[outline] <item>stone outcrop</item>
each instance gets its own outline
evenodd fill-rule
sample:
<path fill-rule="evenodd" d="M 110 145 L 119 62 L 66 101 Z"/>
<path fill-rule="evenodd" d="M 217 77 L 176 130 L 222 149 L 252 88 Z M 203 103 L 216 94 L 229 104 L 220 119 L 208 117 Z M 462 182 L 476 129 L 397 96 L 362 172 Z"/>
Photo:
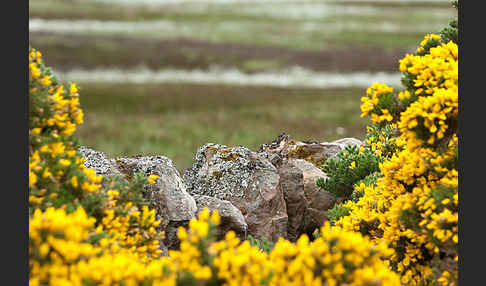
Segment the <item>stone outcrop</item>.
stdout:
<path fill-rule="evenodd" d="M 217 209 L 220 215 L 221 221 L 218 230 L 218 239 L 224 239 L 224 235 L 230 230 L 234 231 L 241 240 L 245 240 L 247 237 L 248 226 L 247 225 L 244 217 L 240 210 L 231 204 L 231 202 L 212 197 L 201 195 L 194 195 L 197 207 L 197 216 L 202 212 L 205 207 L 208 207 L 209 211 L 212 212 Z"/>
<path fill-rule="evenodd" d="M 159 176 L 154 184 L 145 186 L 144 195 L 156 212 L 157 218 L 162 222 L 160 227 L 165 233 L 165 239 L 160 243 L 165 255 L 168 249 L 178 249 L 177 228 L 181 226 L 187 227 L 191 219 L 196 217 L 207 206 L 210 211 L 219 210 L 221 219 L 218 235 L 221 239 L 227 231 L 232 230 L 244 241 L 249 234 L 257 238 L 265 237 L 270 241 L 276 242 L 280 236 L 294 241 L 303 233 L 310 235 L 328 219 L 328 210 L 343 200 L 317 187 L 316 182 L 317 178 L 326 178 L 326 174 L 319 168 L 330 158 L 336 158 L 337 153 L 349 145 L 361 146 L 362 142 L 354 138 L 345 138 L 329 142 L 298 141 L 290 139 L 288 135 L 282 134 L 272 143 L 262 145 L 257 153 L 243 147 L 232 147 L 210 143 L 201 146 L 195 153 L 193 167 L 185 171 L 183 180 L 171 160 L 163 156 L 137 156 L 108 159 L 105 154 L 85 147 L 78 149 L 86 160 L 85 165 L 107 178 L 117 176 L 130 181 L 136 173 L 141 172 L 146 176 L 154 174 Z"/>
<path fill-rule="evenodd" d="M 97 174 L 104 176 L 103 182 L 110 177 L 116 176 L 128 181 L 130 181 L 136 173 L 141 172 L 146 176 L 153 174 L 159 176 L 154 185 L 145 185 L 144 197 L 148 200 L 150 207 L 156 209 L 156 218 L 162 222 L 158 229 L 165 232 L 165 238 L 160 244 L 165 254 L 167 249 L 174 249 L 178 247 L 177 230 L 179 226 L 187 227 L 190 219 L 194 218 L 196 214 L 197 208 L 195 200 L 186 191 L 185 186 L 177 169 L 169 158 L 162 156 L 144 156 L 120 157 L 112 159 L 108 159 L 104 153 L 93 150 L 86 147 L 82 147 L 78 149 L 86 160 L 85 166 L 94 169 Z"/>
<path fill-rule="evenodd" d="M 288 218 L 287 234 L 289 241 L 295 241 L 301 232 L 302 226 L 306 212 L 307 204 L 304 191 L 303 176 L 302 171 L 291 163 L 286 160 L 278 167 L 278 172 L 280 176 L 279 184 L 285 199 Z"/>
<path fill-rule="evenodd" d="M 278 171 L 280 175 L 280 183 L 286 203 L 288 218 L 288 239 L 294 241 L 303 233 L 311 234 L 315 229 L 320 227 L 328 218 L 328 210 L 332 208 L 334 204 L 343 200 L 323 190 L 319 191 L 315 182 L 319 178 L 326 178 L 326 174 L 314 165 L 302 159 L 284 159 L 279 166 Z"/>
<path fill-rule="evenodd" d="M 117 169 L 116 165 L 111 162 L 107 157 L 105 153 L 101 152 L 88 148 L 84 146 L 80 146 L 78 149 L 82 156 L 86 160 L 84 164 L 86 168 L 90 168 L 94 170 L 97 175 L 102 175 L 103 177 L 102 183 L 105 187 L 109 179 L 114 177 L 118 177 L 119 179 L 123 179 L 124 175 Z"/>
<path fill-rule="evenodd" d="M 304 195 L 306 203 L 306 212 L 304 216 L 304 220 L 299 231 L 302 233 L 306 233 L 310 235 L 315 229 L 321 227 L 324 222 L 328 220 L 328 211 L 337 203 L 343 202 L 344 198 L 336 197 L 324 190 L 320 190 L 316 183 L 317 178 L 327 178 L 326 174 L 321 169 L 310 163 L 302 159 L 290 159 L 291 164 L 297 168 L 302 172 Z"/>
<path fill-rule="evenodd" d="M 328 210 L 332 208 L 335 204 L 343 201 L 343 198 L 338 198 L 329 193 L 324 190 L 319 190 L 316 184 L 317 178 L 325 178 L 328 176 L 321 170 L 321 166 L 330 158 L 337 158 L 337 154 L 347 146 L 352 145 L 360 146 L 363 142 L 354 138 L 344 138 L 330 142 L 301 141 L 293 140 L 287 134 L 281 134 L 278 138 L 269 144 L 265 144 L 260 147 L 258 154 L 267 159 L 276 167 L 280 176 L 280 185 L 283 192 L 286 203 L 288 216 L 288 239 L 294 241 L 303 233 L 311 235 L 313 231 L 321 226 L 328 218 Z"/>
<path fill-rule="evenodd" d="M 129 178 L 139 172 L 143 172 L 145 176 L 156 175 L 159 177 L 154 184 L 145 186 L 145 196 L 148 200 L 151 207 L 155 209 L 157 214 L 157 219 L 161 220 L 161 227 L 165 232 L 165 237 L 164 242 L 168 249 L 178 248 L 177 229 L 180 226 L 187 227 L 190 220 L 195 217 L 197 207 L 194 198 L 187 193 L 185 186 L 178 171 L 169 158 L 162 156 L 139 156 L 137 157 L 120 157 L 112 160 L 121 171 Z"/>
<path fill-rule="evenodd" d="M 266 159 L 244 147 L 231 147 L 210 143 L 199 148 L 195 154 L 193 166 L 184 173 L 184 179 L 188 192 L 192 195 L 203 195 L 229 201 L 242 212 L 248 227 L 248 234 L 258 238 L 265 237 L 269 240 L 275 241 L 280 237 L 287 237 L 287 212 L 283 194 L 279 184 L 280 178 L 276 168 Z"/>
<path fill-rule="evenodd" d="M 268 159 L 277 167 L 281 163 L 283 159 L 303 159 L 319 167 L 323 165 L 329 158 L 336 158 L 337 153 L 349 145 L 355 145 L 359 146 L 363 143 L 359 140 L 354 138 L 345 138 L 330 142 L 302 141 L 292 140 L 289 135 L 281 134 L 278 138 L 269 144 L 263 144 L 259 150 L 259 154 Z"/>

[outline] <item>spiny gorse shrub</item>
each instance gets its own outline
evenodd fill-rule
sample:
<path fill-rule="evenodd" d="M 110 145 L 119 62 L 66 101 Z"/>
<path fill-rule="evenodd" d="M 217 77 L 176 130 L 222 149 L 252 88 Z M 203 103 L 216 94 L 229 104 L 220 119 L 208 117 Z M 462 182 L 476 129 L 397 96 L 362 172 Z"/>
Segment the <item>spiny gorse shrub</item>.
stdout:
<path fill-rule="evenodd" d="M 113 179 L 102 185 L 103 178 L 84 166 L 84 161 L 77 151 L 78 145 L 72 135 L 84 118 L 79 103 L 78 87 L 71 83 L 68 88 L 59 83 L 42 61 L 41 52 L 29 49 L 29 99 L 30 103 L 29 140 L 29 285 L 370 285 L 399 285 L 399 277 L 383 259 L 393 254 L 393 250 L 382 243 L 376 243 L 358 233 L 326 224 L 321 229 L 321 236 L 311 242 L 305 234 L 294 244 L 281 238 L 268 253 L 247 241 L 241 242 L 231 230 L 222 241 L 215 241 L 217 227 L 220 222 L 218 211 L 210 213 L 207 208 L 195 219 L 191 220 L 187 229 L 179 227 L 180 250 L 171 250 L 168 257 L 160 257 L 159 240 L 162 235 L 157 229 L 161 222 L 155 219 L 155 211 L 150 209 L 143 197 L 143 186 L 154 183 L 158 178 L 154 174 L 147 177 L 136 175 L 129 184 Z"/>
<path fill-rule="evenodd" d="M 379 171 L 379 163 L 381 162 L 381 158 L 368 148 L 360 150 L 360 148 L 354 145 L 350 145 L 338 153 L 336 159 L 331 158 L 326 161 L 322 167 L 323 172 L 327 174 L 328 178 L 319 178 L 316 182 L 320 189 L 329 192 L 338 197 L 348 197 L 352 195 L 354 185 L 359 181 L 363 179 L 370 174 Z"/>
<path fill-rule="evenodd" d="M 457 159 L 458 137 L 458 48 L 457 37 L 451 36 L 458 33 L 454 21 L 441 35 L 427 34 L 414 55 L 408 54 L 400 61 L 400 69 L 403 74 L 404 91 L 397 92 L 383 84 L 373 84 L 367 95 L 363 98 L 361 108 L 363 116 L 370 116 L 372 123 L 379 129 L 384 128 L 388 125 L 397 132 L 390 152 L 381 149 L 383 144 L 374 150 L 388 155 L 379 165 L 381 176 L 375 180 L 356 184 L 354 189 L 357 199 L 349 200 L 335 209 L 334 224 L 347 230 L 359 232 L 376 242 L 384 243 L 395 251 L 388 260 L 393 269 L 401 275 L 401 283 L 405 285 L 458 285 L 458 182 Z"/>

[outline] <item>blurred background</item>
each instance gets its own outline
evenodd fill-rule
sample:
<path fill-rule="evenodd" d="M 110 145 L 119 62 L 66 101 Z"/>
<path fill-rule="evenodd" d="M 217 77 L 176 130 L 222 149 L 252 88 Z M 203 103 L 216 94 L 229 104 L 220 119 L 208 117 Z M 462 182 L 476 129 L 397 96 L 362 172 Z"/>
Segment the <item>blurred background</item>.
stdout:
<path fill-rule="evenodd" d="M 85 123 L 78 128 L 75 135 L 83 145 L 106 153 L 110 157 L 142 154 L 146 155 L 161 154 L 172 159 L 180 171 L 189 168 L 198 147 L 209 142 L 233 146 L 242 145 L 256 151 L 261 144 L 270 142 L 283 132 L 298 140 L 330 141 L 345 137 L 363 138 L 368 120 L 360 117 L 360 98 L 374 81 L 400 87 L 399 60 L 407 53 L 412 53 L 426 33 L 439 32 L 457 14 L 448 0 L 337 0 L 333 1 L 231 0 L 29 0 L 29 44 L 42 52 L 45 62 L 63 82 L 76 82 L 80 87 L 80 101 L 85 114 Z"/>

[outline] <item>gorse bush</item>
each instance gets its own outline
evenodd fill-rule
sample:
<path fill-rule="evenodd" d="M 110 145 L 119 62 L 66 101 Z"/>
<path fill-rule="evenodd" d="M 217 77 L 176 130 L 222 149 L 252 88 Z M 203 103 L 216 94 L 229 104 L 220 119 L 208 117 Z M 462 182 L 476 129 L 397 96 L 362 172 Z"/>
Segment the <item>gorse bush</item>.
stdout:
<path fill-rule="evenodd" d="M 402 285 L 457 285 L 458 273 L 458 183 L 457 156 L 458 140 L 457 136 L 458 120 L 458 63 L 457 20 L 439 34 L 427 34 L 414 55 L 405 56 L 400 62 L 404 91 L 397 92 L 383 84 L 373 84 L 362 101 L 362 116 L 369 116 L 373 124 L 368 130 L 366 145 L 379 156 L 384 156 L 379 164 L 379 174 L 373 175 L 355 185 L 352 199 L 335 207 L 330 213 L 333 224 L 346 230 L 359 232 L 377 243 L 384 243 L 395 251 L 387 260 L 394 271 L 400 274 Z M 331 175 L 329 180 L 335 180 L 348 175 L 348 171 Z"/>
<path fill-rule="evenodd" d="M 29 49 L 29 212 L 30 216 L 29 229 L 29 278 L 31 285 L 55 285 L 62 284 L 77 285 L 94 283 L 99 280 L 85 276 L 90 272 L 79 273 L 76 267 L 94 267 L 95 259 L 108 255 L 122 259 L 124 255 L 130 255 L 129 260 L 149 261 L 154 258 L 158 258 L 161 251 L 158 244 L 163 234 L 154 230 L 161 222 L 155 220 L 155 210 L 149 210 L 142 195 L 142 187 L 154 178 L 137 175 L 131 183 L 124 183 L 120 181 L 108 181 L 106 188 L 101 183 L 103 178 L 84 166 L 84 160 L 76 150 L 78 145 L 72 136 L 77 126 L 83 122 L 83 113 L 80 107 L 78 89 L 74 83 L 67 88 L 59 83 L 42 61 L 41 53 L 33 49 Z M 122 281 L 123 277 L 99 276 L 110 281 Z M 110 266 L 106 266 L 105 271 L 111 271 Z"/>

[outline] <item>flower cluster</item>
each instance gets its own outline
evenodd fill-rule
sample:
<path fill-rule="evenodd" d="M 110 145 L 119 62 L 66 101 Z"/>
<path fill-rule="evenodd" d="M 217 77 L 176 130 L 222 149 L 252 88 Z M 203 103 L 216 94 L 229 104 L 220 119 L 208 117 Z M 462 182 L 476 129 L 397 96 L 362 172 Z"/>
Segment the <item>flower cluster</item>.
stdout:
<path fill-rule="evenodd" d="M 388 124 L 384 126 L 372 125 L 366 127 L 367 131 L 366 138 L 363 145 L 359 148 L 361 153 L 368 149 L 375 153 L 379 157 L 385 160 L 389 159 L 392 155 L 398 151 L 402 150 L 404 145 L 405 145 L 405 141 L 402 137 L 398 137 L 397 135 L 399 131 L 396 124 Z"/>
<path fill-rule="evenodd" d="M 399 123 L 399 127 L 401 132 L 408 142 L 412 142 L 419 145 L 435 146 L 444 141 L 448 141 L 452 135 L 456 132 L 458 125 L 458 93 L 457 88 L 451 89 L 445 89 L 441 88 L 436 90 L 432 96 L 426 97 L 421 97 L 415 102 L 410 105 L 401 115 L 401 119 Z"/>
<path fill-rule="evenodd" d="M 80 107 L 78 88 L 73 82 L 67 91 L 63 85 L 57 84 L 57 80 L 51 73 L 50 69 L 45 66 L 42 59 L 42 54 L 38 51 L 34 49 L 30 49 L 29 54 L 29 94 L 32 103 L 30 111 L 29 126 L 32 132 L 37 135 L 49 133 L 54 137 L 61 135 L 71 136 L 75 131 L 76 126 L 83 123 L 83 113 Z M 32 137 L 31 144 L 35 144 L 37 137 Z"/>
<path fill-rule="evenodd" d="M 214 279 L 213 273 L 214 271 L 211 266 L 211 256 L 209 253 L 209 245 L 214 242 L 214 237 L 216 233 L 216 227 L 220 222 L 219 212 L 215 211 L 210 215 L 208 208 L 205 208 L 199 216 L 199 219 L 192 219 L 189 224 L 189 231 L 182 227 L 179 227 L 178 232 L 178 237 L 180 240 L 180 250 L 174 251 L 169 251 L 169 255 L 173 264 L 175 265 L 180 272 L 183 272 L 183 280 L 187 275 L 197 280 L 206 281 L 212 278 Z"/>
<path fill-rule="evenodd" d="M 51 74 L 49 68 L 45 67 L 40 52 L 30 48 L 29 55 L 29 98 L 30 104 L 29 113 L 29 204 L 31 210 L 38 208 L 45 209 L 49 207 L 64 207 L 72 211 L 77 207 L 73 198 L 78 198 L 79 204 L 83 205 L 90 200 L 92 208 L 88 210 L 89 214 L 100 207 L 103 195 L 98 192 L 101 187 L 101 176 L 97 176 L 93 170 L 85 168 L 83 159 L 78 156 L 72 137 L 77 125 L 83 122 L 83 113 L 79 105 L 79 97 L 78 90 L 75 84 L 71 84 L 70 91 L 66 92 L 64 86 L 57 83 L 57 79 Z"/>
<path fill-rule="evenodd" d="M 241 242 L 232 230 L 226 233 L 224 240 L 215 242 L 213 237 L 216 233 L 214 227 L 219 224 L 219 216 L 216 211 L 210 216 L 207 207 L 200 215 L 198 219 L 191 220 L 188 232 L 183 228 L 179 229 L 178 235 L 181 240 L 181 250 L 169 252 L 170 259 L 179 271 L 178 282 L 182 283 L 193 279 L 205 285 L 400 285 L 399 276 L 381 259 L 390 255 L 394 252 L 383 244 L 375 244 L 358 233 L 347 231 L 341 228 L 331 228 L 328 222 L 321 228 L 322 236 L 311 242 L 306 235 L 302 235 L 295 244 L 282 238 L 278 240 L 274 247 L 269 253 L 262 251 L 256 246 L 252 246 L 248 240 Z"/>
<path fill-rule="evenodd" d="M 367 96 L 361 98 L 362 103 L 361 108 L 362 113 L 360 117 L 370 116 L 373 123 L 382 123 L 392 122 L 396 116 L 396 98 L 393 92 L 393 88 L 385 84 L 375 83 L 367 89 L 366 94 Z"/>
<path fill-rule="evenodd" d="M 450 90 L 457 93 L 458 83 L 458 46 L 456 42 L 448 37 L 435 34 L 428 34 L 420 44 L 416 54 L 406 54 L 404 58 L 399 61 L 399 68 L 403 75 L 402 80 L 405 90 L 396 93 L 392 88 L 383 83 L 374 83 L 366 90 L 366 96 L 361 97 L 361 117 L 370 116 L 372 123 L 382 127 L 390 123 L 395 123 L 399 121 L 401 112 L 405 111 L 409 106 L 421 97 L 430 96 L 440 89 Z M 447 34 L 451 34 L 450 30 Z"/>
<path fill-rule="evenodd" d="M 439 35 L 431 34 L 433 35 L 427 35 L 420 48 L 424 54 L 413 55 L 407 54 L 400 62 L 400 71 L 404 73 L 403 81 L 409 92 L 409 94 L 402 95 L 402 104 L 406 107 L 413 102 L 420 96 L 425 96 L 433 94 L 435 90 L 440 88 L 451 89 L 457 89 L 458 81 L 458 45 L 452 41 L 445 43 L 441 43 Z"/>
<path fill-rule="evenodd" d="M 159 244 L 160 234 L 156 231 L 156 227 L 161 223 L 155 219 L 155 209 L 150 210 L 145 205 L 140 212 L 132 203 L 128 203 L 121 209 L 109 209 L 105 210 L 105 215 L 102 220 L 102 225 L 108 234 L 113 239 L 104 239 L 101 243 L 106 246 L 110 245 L 112 248 L 126 248 L 131 250 L 140 254 L 143 261 L 158 257 L 163 252 L 159 248 Z"/>
<path fill-rule="evenodd" d="M 398 116 L 390 121 L 389 128 L 395 130 L 396 135 L 379 137 L 379 130 L 383 130 L 383 125 L 369 127 L 366 143 L 363 149 L 370 148 L 381 155 L 386 154 L 379 167 L 381 175 L 370 183 L 355 184 L 354 193 L 359 194 L 358 199 L 350 200 L 339 206 L 339 215 L 334 223 L 345 230 L 358 232 L 369 237 L 376 243 L 384 243 L 395 251 L 387 259 L 393 269 L 401 275 L 401 284 L 409 285 L 457 285 L 458 237 L 458 177 L 457 166 L 458 90 L 457 86 L 458 54 L 457 44 L 451 41 L 445 42 L 443 37 L 434 34 L 426 36 L 417 51 L 417 55 L 407 55 L 400 62 L 400 69 L 404 74 L 403 82 L 406 90 L 398 92 L 395 110 L 399 111 Z M 378 110 L 366 104 L 374 99 L 368 95 L 363 101 L 362 110 L 375 123 L 382 123 Z M 373 84 L 371 95 L 378 93 L 373 106 L 380 105 L 380 96 L 383 92 L 390 97 L 391 90 Z"/>
<path fill-rule="evenodd" d="M 102 226 L 95 227 L 96 219 L 87 215 L 82 208 L 78 208 L 75 212 L 68 214 L 64 210 L 50 207 L 43 212 L 37 208 L 29 222 L 29 285 L 119 285 L 123 282 L 127 285 L 176 285 L 172 266 L 167 258 L 163 258 L 146 262 L 137 253 L 125 248 L 109 247 L 105 242 L 104 231 Z"/>

